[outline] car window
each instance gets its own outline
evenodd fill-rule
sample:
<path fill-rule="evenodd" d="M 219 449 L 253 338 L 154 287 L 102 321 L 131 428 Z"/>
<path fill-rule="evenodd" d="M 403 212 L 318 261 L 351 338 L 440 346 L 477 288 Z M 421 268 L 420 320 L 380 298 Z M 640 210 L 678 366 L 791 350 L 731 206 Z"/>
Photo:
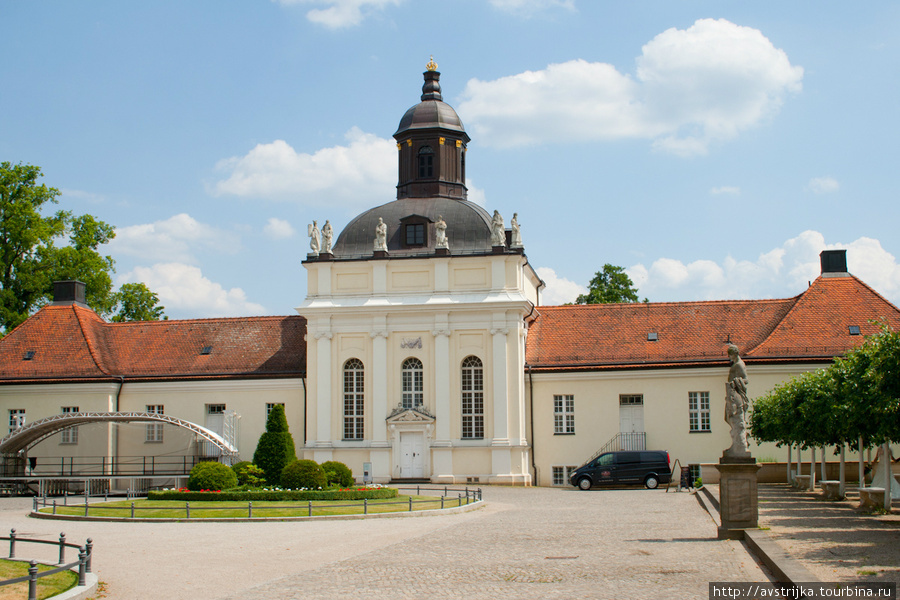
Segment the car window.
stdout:
<path fill-rule="evenodd" d="M 618 455 L 618 462 L 619 464 L 640 463 L 640 453 L 636 452 L 620 452 Z"/>
<path fill-rule="evenodd" d="M 595 462 L 595 466 L 610 466 L 616 464 L 616 458 L 615 454 L 608 453 L 600 456 Z"/>

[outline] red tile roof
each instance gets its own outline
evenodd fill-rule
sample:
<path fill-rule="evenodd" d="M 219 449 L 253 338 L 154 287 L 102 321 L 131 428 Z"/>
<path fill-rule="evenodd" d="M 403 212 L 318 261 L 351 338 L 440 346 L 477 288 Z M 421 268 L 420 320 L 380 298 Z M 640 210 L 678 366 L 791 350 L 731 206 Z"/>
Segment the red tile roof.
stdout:
<path fill-rule="evenodd" d="M 769 300 L 590 305 L 543 307 L 538 308 L 540 316 L 530 328 L 525 361 L 536 371 L 563 371 L 717 365 L 729 364 L 725 348 L 728 341 L 737 344 L 746 362 L 827 362 L 862 342 L 863 336 L 877 331 L 879 326 L 869 320 L 883 319 L 896 328 L 900 327 L 900 311 L 857 278 L 846 276 L 820 277 L 802 294 L 790 299 Z M 849 325 L 859 325 L 862 335 L 849 335 Z M 649 333 L 656 333 L 659 341 L 648 341 Z"/>
<path fill-rule="evenodd" d="M 46 306 L 0 341 L 0 383 L 66 381 L 147 380 L 203 379 L 305 376 L 306 360 L 305 343 L 306 321 L 299 316 L 114 323 L 106 323 L 90 309 L 76 304 Z M 209 354 L 201 354 L 201 350 L 209 345 Z M 34 353 L 30 360 L 23 360 L 28 352 Z"/>

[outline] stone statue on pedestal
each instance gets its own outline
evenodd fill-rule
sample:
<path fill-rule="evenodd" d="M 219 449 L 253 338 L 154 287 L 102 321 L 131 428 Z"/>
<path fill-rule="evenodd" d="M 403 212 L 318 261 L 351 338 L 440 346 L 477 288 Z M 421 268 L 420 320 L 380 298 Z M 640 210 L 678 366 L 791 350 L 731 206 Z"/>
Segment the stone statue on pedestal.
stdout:
<path fill-rule="evenodd" d="M 386 238 L 387 232 L 387 226 L 380 216 L 375 230 L 374 251 L 382 251 L 387 252 Z"/>
<path fill-rule="evenodd" d="M 747 412 L 751 403 L 747 394 L 747 387 L 748 381 L 745 364 L 741 358 L 737 346 L 730 344 L 727 351 L 732 364 L 730 368 L 726 387 L 725 420 L 731 427 L 732 445 L 724 452 L 723 457 L 746 459 L 750 457 L 747 434 Z"/>
<path fill-rule="evenodd" d="M 320 249 L 320 233 L 319 229 L 317 225 L 317 221 L 314 220 L 312 224 L 308 226 L 308 234 L 310 238 L 310 247 L 311 251 L 310 254 L 314 256 L 318 256 Z"/>

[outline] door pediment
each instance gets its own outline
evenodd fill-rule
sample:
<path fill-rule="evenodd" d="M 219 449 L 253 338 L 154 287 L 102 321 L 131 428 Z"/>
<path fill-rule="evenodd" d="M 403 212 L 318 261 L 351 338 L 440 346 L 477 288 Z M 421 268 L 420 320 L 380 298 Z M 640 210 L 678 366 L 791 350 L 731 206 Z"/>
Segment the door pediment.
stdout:
<path fill-rule="evenodd" d="M 400 407 L 396 408 L 386 420 L 388 425 L 402 424 L 407 425 L 414 424 L 429 425 L 435 423 L 435 418 L 426 411 L 422 406 L 415 408 L 404 408 Z"/>

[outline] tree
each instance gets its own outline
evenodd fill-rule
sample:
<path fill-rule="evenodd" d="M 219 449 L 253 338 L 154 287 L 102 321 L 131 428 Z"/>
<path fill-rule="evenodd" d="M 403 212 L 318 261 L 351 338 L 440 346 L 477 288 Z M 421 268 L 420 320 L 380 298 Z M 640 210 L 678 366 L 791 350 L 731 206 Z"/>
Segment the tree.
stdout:
<path fill-rule="evenodd" d="M 8 331 L 22 322 L 35 310 L 52 298 L 52 282 L 60 280 L 77 279 L 86 283 L 86 302 L 101 315 L 108 315 L 114 304 L 111 275 L 114 270 L 114 260 L 97 252 L 99 247 L 115 237 L 114 228 L 90 215 L 74 216 L 71 212 L 60 210 L 48 216 L 41 213 L 52 204 L 57 204 L 58 190 L 37 182 L 42 175 L 40 167 L 2 162 L 0 166 L 0 331 Z"/>
<path fill-rule="evenodd" d="M 114 309 L 118 309 L 116 314 L 109 319 L 114 322 L 135 321 L 147 321 L 168 320 L 163 313 L 165 307 L 158 304 L 159 298 L 155 293 L 148 289 L 144 283 L 126 283 L 121 286 L 118 292 L 114 294 Z"/>
<path fill-rule="evenodd" d="M 285 466 L 296 459 L 294 440 L 290 434 L 283 404 L 277 404 L 272 407 L 267 420 L 266 430 L 260 437 L 257 447 L 254 453 L 253 462 L 264 471 L 267 483 L 274 485 L 279 485 L 282 472 Z"/>
<path fill-rule="evenodd" d="M 603 266 L 603 270 L 596 273 L 589 285 L 589 292 L 578 296 L 574 304 L 634 303 L 639 301 L 638 292 L 631 279 L 625 272 L 623 267 L 615 266 L 607 263 Z"/>

